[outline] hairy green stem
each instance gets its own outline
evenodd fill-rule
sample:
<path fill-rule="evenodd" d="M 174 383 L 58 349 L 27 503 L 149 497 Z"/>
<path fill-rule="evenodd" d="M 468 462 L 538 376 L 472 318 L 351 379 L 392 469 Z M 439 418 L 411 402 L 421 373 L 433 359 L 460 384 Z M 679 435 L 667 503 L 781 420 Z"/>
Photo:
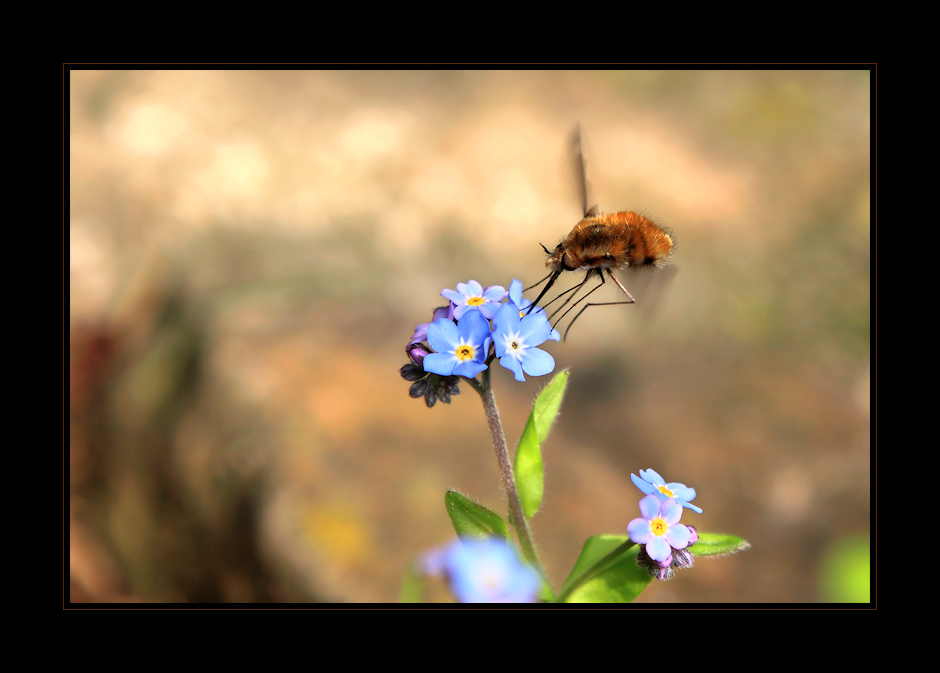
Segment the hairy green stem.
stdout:
<path fill-rule="evenodd" d="M 496 452 L 497 460 L 509 502 L 510 520 L 516 530 L 520 545 L 524 556 L 544 576 L 544 572 L 536 552 L 517 491 L 507 446 L 491 385 L 490 370 L 486 369 L 482 374 L 482 382 L 468 379 L 476 391 L 480 394 Z"/>

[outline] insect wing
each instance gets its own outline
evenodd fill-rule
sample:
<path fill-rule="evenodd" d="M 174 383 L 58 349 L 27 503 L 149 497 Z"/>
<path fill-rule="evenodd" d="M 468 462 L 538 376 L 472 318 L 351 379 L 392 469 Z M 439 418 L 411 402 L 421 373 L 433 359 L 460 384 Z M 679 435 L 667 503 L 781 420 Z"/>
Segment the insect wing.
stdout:
<path fill-rule="evenodd" d="M 645 320 L 654 320 L 666 301 L 669 289 L 678 271 L 677 267 L 671 265 L 661 269 L 625 269 L 619 272 L 622 280 L 637 300 L 636 309 Z"/>
<path fill-rule="evenodd" d="M 596 204 L 588 208 L 588 194 L 585 164 L 584 160 L 580 129 L 580 124 L 577 123 L 571 135 L 571 156 L 572 166 L 575 176 L 575 182 L 578 192 L 582 212 L 585 218 L 597 215 L 598 211 L 598 207 Z"/>

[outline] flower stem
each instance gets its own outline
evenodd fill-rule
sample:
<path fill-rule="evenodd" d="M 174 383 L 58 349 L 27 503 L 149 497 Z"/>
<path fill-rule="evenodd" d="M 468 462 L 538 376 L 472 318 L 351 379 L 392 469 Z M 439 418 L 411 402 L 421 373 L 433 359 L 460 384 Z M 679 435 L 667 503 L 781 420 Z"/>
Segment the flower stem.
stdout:
<path fill-rule="evenodd" d="M 515 528 L 523 554 L 528 562 L 535 566 L 544 577 L 545 575 L 535 549 L 518 494 L 505 438 L 491 385 L 490 370 L 486 369 L 482 374 L 482 382 L 473 386 L 481 396 L 487 421 L 489 426 L 495 449 L 500 472 L 509 502 L 510 521 Z"/>

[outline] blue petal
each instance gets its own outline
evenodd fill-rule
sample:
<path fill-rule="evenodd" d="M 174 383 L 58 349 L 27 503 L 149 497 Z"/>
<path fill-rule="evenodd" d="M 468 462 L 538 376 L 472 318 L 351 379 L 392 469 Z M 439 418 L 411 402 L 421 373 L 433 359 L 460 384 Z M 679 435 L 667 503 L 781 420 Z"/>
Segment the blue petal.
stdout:
<path fill-rule="evenodd" d="M 473 378 L 481 372 L 487 369 L 487 364 L 473 360 L 471 361 L 465 361 L 461 362 L 454 368 L 453 373 L 455 375 L 464 376 L 468 378 Z"/>
<path fill-rule="evenodd" d="M 502 305 L 497 303 L 491 302 L 487 302 L 477 307 L 484 316 L 488 319 L 492 319 L 495 315 L 497 311 Z"/>
<path fill-rule="evenodd" d="M 432 349 L 438 353 L 445 353 L 454 350 L 459 344 L 459 334 L 457 325 L 450 320 L 445 319 L 441 319 L 432 323 L 428 328 L 428 342 Z"/>
<path fill-rule="evenodd" d="M 669 498 L 661 502 L 660 514 L 665 521 L 670 525 L 677 524 L 681 518 L 683 508 L 675 499 Z"/>
<path fill-rule="evenodd" d="M 511 304 L 507 303 L 501 305 L 493 319 L 496 333 L 505 334 L 519 329 L 520 318 L 518 307 L 515 307 Z"/>
<path fill-rule="evenodd" d="M 651 469 L 644 470 L 640 470 L 640 477 L 646 481 L 652 484 L 657 485 L 665 485 L 665 480 L 658 473 Z"/>
<path fill-rule="evenodd" d="M 652 485 L 631 473 L 631 479 L 636 486 L 644 493 L 648 494 L 652 494 L 657 490 Z"/>
<path fill-rule="evenodd" d="M 521 364 L 513 355 L 505 355 L 499 359 L 501 365 L 505 368 L 513 372 L 516 380 L 521 382 L 525 381 Z"/>
<path fill-rule="evenodd" d="M 442 353 L 431 353 L 425 357 L 422 364 L 425 371 L 444 376 L 448 376 L 452 375 L 459 361 L 454 355 Z"/>
<path fill-rule="evenodd" d="M 522 282 L 514 278 L 510 285 L 509 296 L 510 300 L 519 308 L 522 309 L 522 295 L 523 287 Z"/>
<path fill-rule="evenodd" d="M 646 544 L 652 535 L 651 530 L 650 521 L 644 518 L 638 518 L 631 521 L 628 525 L 627 529 L 630 540 L 637 544 Z"/>
<path fill-rule="evenodd" d="M 466 283 L 457 283 L 457 290 L 466 298 L 477 296 L 481 296 L 483 289 L 481 284 L 475 280 L 471 280 Z"/>
<path fill-rule="evenodd" d="M 491 302 L 499 302 L 507 296 L 507 292 L 503 286 L 496 285 L 490 286 L 485 289 L 482 294 L 483 298 Z"/>
<path fill-rule="evenodd" d="M 646 544 L 646 551 L 650 558 L 656 561 L 664 561 L 670 556 L 672 549 L 666 540 L 661 536 L 651 536 L 651 539 Z"/>
<path fill-rule="evenodd" d="M 528 566 L 519 561 L 514 552 L 508 545 L 500 540 L 490 539 L 486 540 L 467 540 L 455 543 L 449 548 L 446 557 L 446 564 L 454 595 L 462 602 L 534 602 L 540 583 L 537 573 Z"/>
<path fill-rule="evenodd" d="M 526 348 L 522 354 L 521 362 L 523 370 L 528 374 L 532 376 L 541 376 L 550 373 L 555 367 L 555 362 L 552 356 L 548 353 L 538 348 Z"/>
<path fill-rule="evenodd" d="M 670 483 L 665 486 L 673 493 L 675 499 L 688 501 L 694 499 L 696 495 L 695 490 L 680 483 Z"/>
<path fill-rule="evenodd" d="M 466 297 L 462 294 L 453 290 L 449 289 L 444 289 L 441 293 L 442 296 L 450 300 L 456 304 L 466 303 Z"/>
<path fill-rule="evenodd" d="M 691 532 L 688 527 L 682 524 L 670 525 L 664 536 L 667 543 L 674 549 L 683 549 L 688 546 L 691 536 Z"/>
<path fill-rule="evenodd" d="M 437 577 L 441 577 L 446 569 L 446 559 L 449 548 L 445 546 L 433 549 L 426 552 L 420 557 L 416 565 L 425 574 Z"/>
<path fill-rule="evenodd" d="M 540 345 L 550 337 L 552 329 L 550 323 L 543 313 L 532 313 L 522 318 L 520 324 L 520 335 L 527 346 L 532 347 Z"/>
<path fill-rule="evenodd" d="M 478 309 L 472 308 L 465 312 L 458 322 L 459 335 L 476 348 L 481 350 L 485 340 L 491 337 L 492 333 L 488 322 Z M 479 359 L 483 360 L 487 357 L 484 352 Z"/>
<path fill-rule="evenodd" d="M 683 500 L 677 501 L 684 507 L 698 513 L 702 513 L 703 511 L 701 508 Z"/>
<path fill-rule="evenodd" d="M 641 499 L 639 506 L 643 518 L 647 519 L 651 519 L 659 515 L 660 511 L 660 500 L 654 495 L 648 495 Z"/>

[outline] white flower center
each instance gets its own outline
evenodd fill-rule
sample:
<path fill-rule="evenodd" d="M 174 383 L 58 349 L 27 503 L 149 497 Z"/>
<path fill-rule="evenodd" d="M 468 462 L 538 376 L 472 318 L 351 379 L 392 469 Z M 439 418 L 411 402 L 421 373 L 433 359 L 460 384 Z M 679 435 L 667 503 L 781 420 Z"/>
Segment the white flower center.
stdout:
<path fill-rule="evenodd" d="M 517 359 L 521 359 L 521 354 L 527 347 L 525 343 L 518 332 L 510 332 L 505 335 L 504 340 L 504 346 L 507 354 L 511 355 Z"/>

